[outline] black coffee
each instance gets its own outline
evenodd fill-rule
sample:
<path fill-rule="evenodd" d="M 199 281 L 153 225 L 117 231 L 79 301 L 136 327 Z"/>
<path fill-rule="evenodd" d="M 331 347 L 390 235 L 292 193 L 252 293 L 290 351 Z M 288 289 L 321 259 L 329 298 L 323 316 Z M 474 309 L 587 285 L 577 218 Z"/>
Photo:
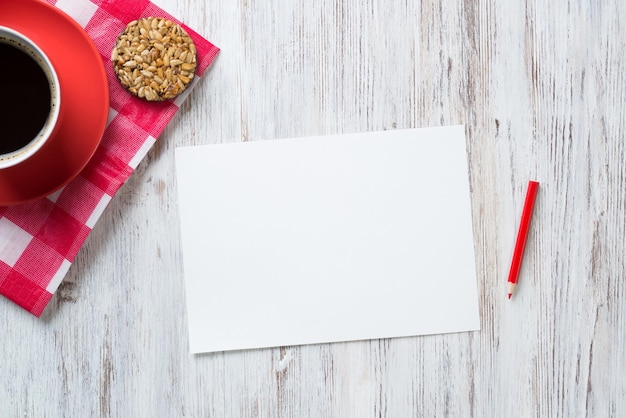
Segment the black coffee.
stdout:
<path fill-rule="evenodd" d="M 0 155 L 18 150 L 28 144 L 39 132 L 44 125 L 51 111 L 51 93 L 48 79 L 46 74 L 33 57 L 20 49 L 0 40 L 0 78 L 2 86 L 2 91 L 0 99 Z"/>

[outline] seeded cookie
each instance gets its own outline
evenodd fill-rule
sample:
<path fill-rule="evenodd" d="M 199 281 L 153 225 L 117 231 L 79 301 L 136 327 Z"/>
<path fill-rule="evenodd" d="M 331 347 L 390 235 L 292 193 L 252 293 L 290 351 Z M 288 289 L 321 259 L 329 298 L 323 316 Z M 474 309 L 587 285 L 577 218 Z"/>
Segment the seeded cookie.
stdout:
<path fill-rule="evenodd" d="M 197 61 L 197 55 L 195 45 L 187 33 L 177 24 L 167 19 L 156 17 L 148 17 L 128 23 L 126 28 L 118 37 L 111 57 L 116 75 L 123 87 L 136 96 L 149 101 L 162 101 L 172 99 L 184 91 L 191 82 L 194 77 Z"/>

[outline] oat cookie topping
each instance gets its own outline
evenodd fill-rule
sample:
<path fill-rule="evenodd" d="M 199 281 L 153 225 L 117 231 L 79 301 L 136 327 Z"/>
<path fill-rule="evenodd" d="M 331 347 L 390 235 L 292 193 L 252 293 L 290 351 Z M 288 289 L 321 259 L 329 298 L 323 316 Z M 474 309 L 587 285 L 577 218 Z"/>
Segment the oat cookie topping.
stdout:
<path fill-rule="evenodd" d="M 195 45 L 187 33 L 177 24 L 164 18 L 154 17 L 148 17 L 129 23 L 124 31 L 118 37 L 111 57 L 116 75 L 123 86 L 134 95 L 149 101 L 162 101 L 174 98 L 185 90 L 194 77 L 197 61 L 197 55 Z"/>

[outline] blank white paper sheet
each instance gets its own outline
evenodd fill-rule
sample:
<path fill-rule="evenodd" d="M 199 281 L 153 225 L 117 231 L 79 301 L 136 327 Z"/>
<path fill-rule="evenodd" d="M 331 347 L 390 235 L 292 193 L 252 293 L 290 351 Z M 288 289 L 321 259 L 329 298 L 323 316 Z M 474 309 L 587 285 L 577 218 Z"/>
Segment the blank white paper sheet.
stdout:
<path fill-rule="evenodd" d="M 195 353 L 471 331 L 479 329 L 479 320 L 466 144 L 463 126 L 453 126 L 176 148 L 176 162 L 190 345 L 191 353 Z"/>

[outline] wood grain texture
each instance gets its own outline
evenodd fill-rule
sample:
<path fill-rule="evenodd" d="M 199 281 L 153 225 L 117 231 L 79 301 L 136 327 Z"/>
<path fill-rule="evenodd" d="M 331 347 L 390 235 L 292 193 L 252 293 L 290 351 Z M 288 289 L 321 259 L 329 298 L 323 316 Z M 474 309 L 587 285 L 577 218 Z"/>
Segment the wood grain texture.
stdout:
<path fill-rule="evenodd" d="M 184 417 L 580 417 L 626 417 L 626 219 L 626 153 L 624 145 L 626 97 L 626 3 L 615 1 L 479 1 L 323 0 L 305 3 L 288 0 L 181 1 L 161 0 L 156 2 L 222 48 L 221 54 L 142 164 L 110 204 L 42 318 L 37 320 L 8 301 L 0 300 L 0 417 Z M 481 332 L 245 351 L 193 356 L 188 353 L 184 288 L 173 153 L 176 146 L 442 125 L 466 124 L 481 318 Z M 515 299 L 506 300 L 506 278 L 528 179 L 542 182 Z"/>

